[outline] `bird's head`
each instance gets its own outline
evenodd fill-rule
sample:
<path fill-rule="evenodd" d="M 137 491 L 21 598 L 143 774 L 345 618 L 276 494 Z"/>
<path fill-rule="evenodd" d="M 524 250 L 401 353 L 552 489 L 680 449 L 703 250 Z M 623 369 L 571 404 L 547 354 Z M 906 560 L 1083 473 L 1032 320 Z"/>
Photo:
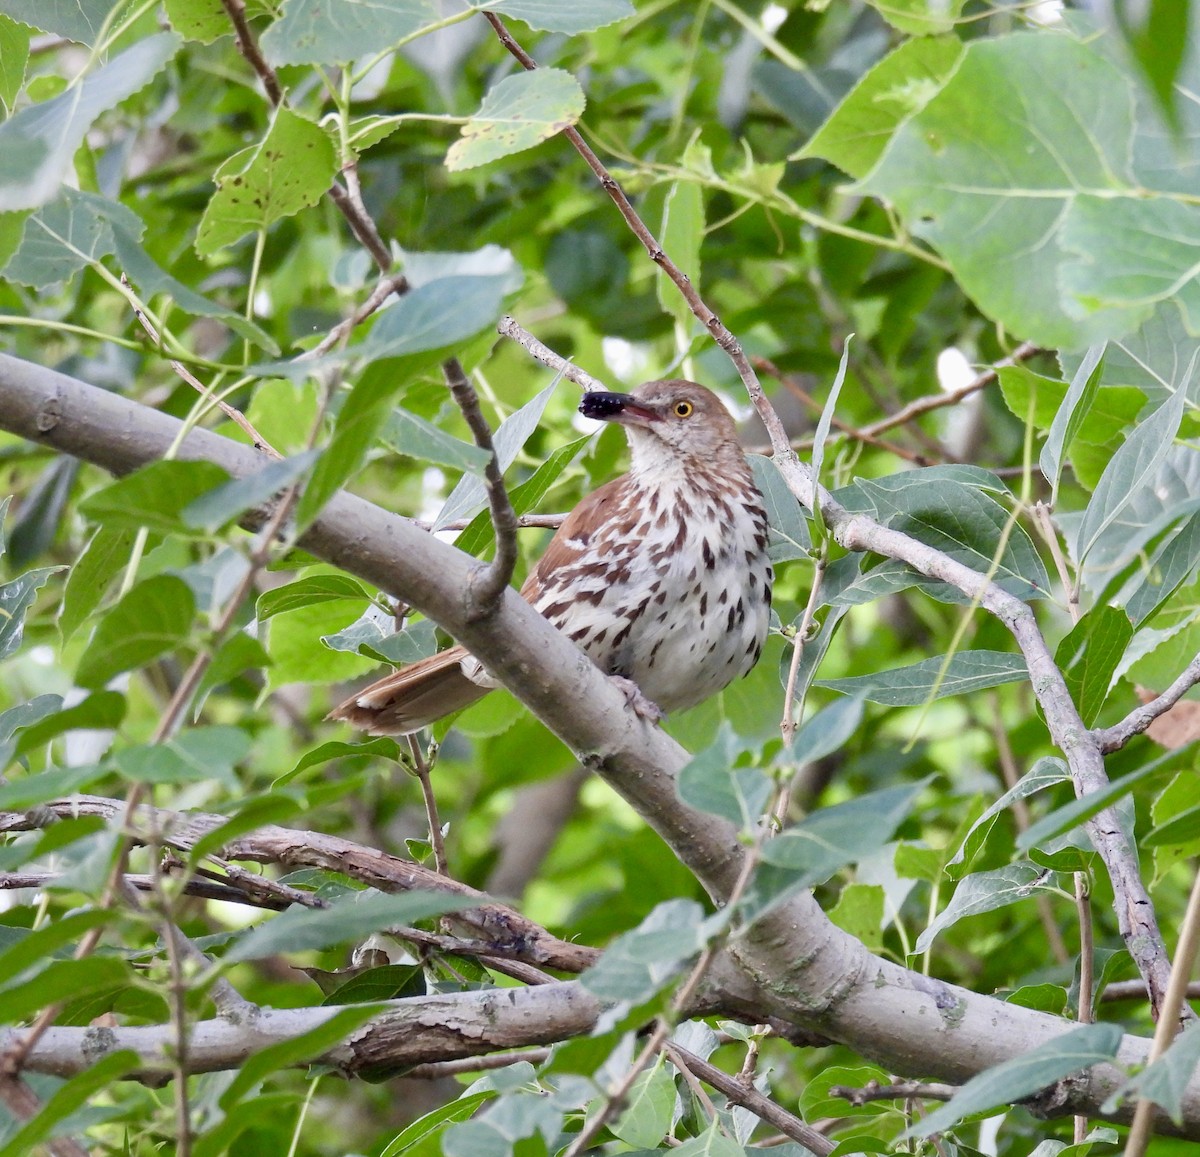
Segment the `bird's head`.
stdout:
<path fill-rule="evenodd" d="M 589 418 L 616 422 L 625 427 L 633 454 L 635 472 L 641 459 L 646 462 L 667 452 L 683 458 L 711 460 L 723 457 L 731 448 L 740 452 L 732 417 L 719 398 L 704 386 L 682 379 L 648 381 L 630 393 L 590 392 L 583 396 L 579 411 Z"/>

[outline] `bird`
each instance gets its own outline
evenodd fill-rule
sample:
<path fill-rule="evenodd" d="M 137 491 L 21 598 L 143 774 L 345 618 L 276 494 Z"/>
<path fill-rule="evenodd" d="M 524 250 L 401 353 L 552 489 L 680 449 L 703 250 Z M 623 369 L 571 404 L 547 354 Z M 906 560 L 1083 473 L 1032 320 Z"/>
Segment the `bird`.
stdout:
<path fill-rule="evenodd" d="M 629 393 L 594 391 L 584 394 L 578 410 L 586 416 L 622 425 L 630 448 L 629 472 L 589 493 L 565 518 L 519 593 L 584 651 L 599 668 L 615 680 L 636 712 L 649 720 L 694 706 L 750 671 L 759 658 L 769 626 L 773 573 L 768 555 L 768 515 L 729 412 L 714 392 L 690 380 L 671 379 L 646 382 Z M 329 714 L 373 735 L 407 735 L 466 707 L 499 685 L 464 647 L 457 645 L 400 669 L 359 690 Z"/>

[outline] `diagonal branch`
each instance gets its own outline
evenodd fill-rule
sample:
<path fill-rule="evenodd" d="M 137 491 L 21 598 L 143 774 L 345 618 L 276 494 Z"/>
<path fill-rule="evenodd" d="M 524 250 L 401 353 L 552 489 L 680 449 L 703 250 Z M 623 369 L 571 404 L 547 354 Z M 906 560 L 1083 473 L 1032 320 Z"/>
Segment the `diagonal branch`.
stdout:
<path fill-rule="evenodd" d="M 1197 655 L 1174 682 L 1159 696 L 1132 711 L 1120 722 L 1107 728 L 1095 730 L 1092 734 L 1102 752 L 1109 753 L 1120 749 L 1133 737 L 1143 732 L 1160 716 L 1172 708 L 1188 690 L 1200 682 L 1200 655 Z"/>
<path fill-rule="evenodd" d="M 465 419 L 477 446 L 489 454 L 484 473 L 484 480 L 496 542 L 495 553 L 492 563 L 478 568 L 466 593 L 470 606 L 468 612 L 473 618 L 486 618 L 497 610 L 500 597 L 511 581 L 518 556 L 517 539 L 518 520 L 508 495 L 489 426 L 482 412 L 477 395 L 458 360 L 452 357 L 443 364 L 443 372 L 451 393 Z"/>

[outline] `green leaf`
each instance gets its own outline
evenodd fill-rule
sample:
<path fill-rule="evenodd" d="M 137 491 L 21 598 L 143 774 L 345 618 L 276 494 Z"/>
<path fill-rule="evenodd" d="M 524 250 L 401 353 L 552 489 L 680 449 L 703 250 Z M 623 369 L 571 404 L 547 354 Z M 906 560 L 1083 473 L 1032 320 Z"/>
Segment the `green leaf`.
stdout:
<path fill-rule="evenodd" d="M 654 1065 L 638 1075 L 624 1100 L 624 1110 L 615 1122 L 609 1125 L 610 1131 L 623 1142 L 636 1148 L 648 1149 L 656 1147 L 670 1129 L 676 1097 L 675 1081 L 661 1054 Z"/>
<path fill-rule="evenodd" d="M 37 593 L 60 567 L 48 567 L 29 571 L 8 583 L 0 584 L 0 661 L 12 654 L 20 647 L 24 633 L 25 616 L 35 600 Z"/>
<path fill-rule="evenodd" d="M 259 145 L 234 155 L 214 174 L 218 187 L 202 217 L 194 244 L 201 257 L 212 256 L 220 249 L 317 203 L 328 192 L 338 168 L 333 141 L 323 128 L 282 104 L 275 112 L 267 135 Z"/>
<path fill-rule="evenodd" d="M 1075 538 L 1074 558 L 1082 564 L 1092 549 L 1131 501 L 1134 495 L 1147 484 L 1170 450 L 1184 411 L 1186 396 L 1184 388 L 1178 388 L 1173 395 L 1146 419 L 1137 425 L 1106 468 L 1087 507 Z"/>
<path fill-rule="evenodd" d="M 490 11 L 520 20 L 537 30 L 559 32 L 570 35 L 593 31 L 633 15 L 635 10 L 630 0 L 589 0 L 585 3 L 568 4 L 560 0 L 492 0 L 484 5 Z"/>
<path fill-rule="evenodd" d="M 591 435 L 586 435 L 557 449 L 537 468 L 532 476 L 509 492 L 509 499 L 515 513 L 519 516 L 536 507 L 565 470 L 591 440 Z M 478 558 L 494 541 L 495 536 L 489 510 L 485 509 L 479 513 L 455 540 L 455 547 Z"/>
<path fill-rule="evenodd" d="M 297 682 L 316 682 L 326 685 L 361 675 L 370 665 L 354 653 L 334 652 L 317 645 L 319 639 L 342 628 L 362 604 L 358 600 L 345 599 L 311 604 L 273 616 L 270 623 L 268 650 L 272 663 L 269 673 L 269 685 L 274 688 Z"/>
<path fill-rule="evenodd" d="M 559 382 L 557 377 L 530 401 L 505 419 L 493 433 L 493 445 L 501 472 L 507 471 L 526 442 L 536 429 L 546 405 Z M 462 518 L 471 516 L 487 505 L 486 489 L 482 479 L 474 475 L 465 475 L 451 492 L 434 522 L 434 531 Z"/>
<path fill-rule="evenodd" d="M 1176 1037 L 1160 1057 L 1131 1079 L 1120 1092 L 1126 1098 L 1135 1095 L 1145 1098 L 1161 1106 L 1178 1127 L 1183 1123 L 1183 1099 L 1187 1088 L 1200 1062 L 1200 1027 L 1190 1023 Z"/>
<path fill-rule="evenodd" d="M 3 996 L 5 1020 L 14 1024 L 59 1001 L 70 999 L 132 983 L 132 975 L 125 961 L 109 956 L 93 956 L 86 959 L 54 960 L 45 965 L 34 976 L 26 977 L 4 989 Z"/>
<path fill-rule="evenodd" d="M 114 6 L 114 0 L 76 0 L 68 5 L 42 4 L 34 0 L 5 0 L 4 8 L 6 16 L 25 25 L 89 46 L 93 45 L 97 36 Z"/>
<path fill-rule="evenodd" d="M 770 537 L 768 552 L 772 563 L 811 557 L 811 537 L 807 518 L 798 500 L 792 493 L 773 459 L 753 454 L 747 456 L 754 476 L 755 483 L 763 497 L 769 525 Z"/>
<path fill-rule="evenodd" d="M 913 36 L 928 36 L 952 31 L 961 15 L 965 0 L 867 0 L 884 19 L 901 32 Z"/>
<path fill-rule="evenodd" d="M 318 574 L 309 576 L 265 592 L 259 596 L 256 605 L 256 618 L 262 623 L 277 614 L 284 613 L 317 603 L 349 599 L 365 599 L 369 597 L 367 591 L 356 579 L 344 574 Z"/>
<path fill-rule="evenodd" d="M 1023 656 L 1006 652 L 980 650 L 958 652 L 948 658 L 931 658 L 908 666 L 879 673 L 832 680 L 818 680 L 816 685 L 890 706 L 918 706 L 930 699 L 962 694 L 1029 678 Z"/>
<path fill-rule="evenodd" d="M 120 204 L 94 194 L 64 188 L 56 199 L 36 210 L 27 220 L 20 246 L 3 271 L 7 278 L 40 290 L 59 286 L 81 269 L 99 263 L 100 259 L 115 252 L 117 244 L 117 231 L 123 230 L 140 238 L 145 226 L 131 210 Z"/>
<path fill-rule="evenodd" d="M 28 62 L 31 35 L 29 27 L 12 19 L 8 13 L 0 13 L 0 105 L 7 116 L 11 115 L 18 95 L 23 87 Z M 4 267 L 4 256 L 0 246 L 0 268 Z"/>
<path fill-rule="evenodd" d="M 1115 671 L 1123 659 L 1133 634 L 1133 627 L 1124 611 L 1108 606 L 1095 606 L 1080 619 L 1055 650 L 1055 661 L 1062 673 L 1085 726 L 1093 727 L 1107 698 Z"/>
<path fill-rule="evenodd" d="M 99 765 L 89 764 L 60 768 L 54 768 L 0 785 L 0 808 L 11 810 L 24 810 L 49 801 L 71 795 L 110 774 L 107 768 Z"/>
<path fill-rule="evenodd" d="M 142 1064 L 142 1059 L 133 1050 L 121 1050 L 91 1061 L 87 1068 L 56 1089 L 47 1099 L 35 1116 L 23 1123 L 0 1150 L 0 1157 L 20 1157 L 35 1151 L 40 1144 L 57 1133 L 63 1121 Z"/>
<path fill-rule="evenodd" d="M 938 934 L 965 917 L 987 912 L 1019 902 L 1041 891 L 1050 891 L 1053 887 L 1053 878 L 1048 872 L 1027 861 L 1019 861 L 994 870 L 967 875 L 960 880 L 949 903 L 923 931 L 917 940 L 914 951 L 920 953 L 926 951 Z"/>
<path fill-rule="evenodd" d="M 828 912 L 829 921 L 858 940 L 871 952 L 877 952 L 883 947 L 883 928 L 885 912 L 885 892 L 882 885 L 852 882 L 843 888 L 837 902 Z"/>
<path fill-rule="evenodd" d="M 491 456 L 480 447 L 453 437 L 432 423 L 397 406 L 390 414 L 380 435 L 381 440 L 396 453 L 405 455 L 419 461 L 427 462 L 464 472 L 481 473 Z"/>
<path fill-rule="evenodd" d="M 862 719 L 865 699 L 863 695 L 856 694 L 836 701 L 822 708 L 804 722 L 793 738 L 791 745 L 791 754 L 796 760 L 811 763 L 824 758 L 837 751 L 847 743 L 858 730 Z"/>
<path fill-rule="evenodd" d="M 926 785 L 924 781 L 869 793 L 852 800 L 819 810 L 763 844 L 762 858 L 765 863 L 786 869 L 795 875 L 793 887 L 809 887 L 826 879 L 841 867 L 871 854 L 888 842 L 896 828 L 909 814 L 917 796 Z"/>
<path fill-rule="evenodd" d="M 383 929 L 411 924 L 416 921 L 479 905 L 479 897 L 465 897 L 443 892 L 413 891 L 398 895 L 387 895 L 369 890 L 351 896 L 325 909 L 310 909 L 294 905 L 279 915 L 265 921 L 243 934 L 223 957 L 226 963 L 264 958 L 279 953 L 296 953 L 359 940 Z"/>
<path fill-rule="evenodd" d="M 971 1114 L 1002 1105 L 1012 1104 L 1072 1074 L 1114 1058 L 1123 1036 L 1120 1026 L 1113 1024 L 1093 1024 L 1070 1030 L 1023 1055 L 989 1068 L 963 1085 L 949 1102 L 935 1109 L 907 1131 L 906 1136 L 921 1137 L 944 1131 Z"/>
<path fill-rule="evenodd" d="M 18 754 L 28 752 L 69 731 L 82 729 L 105 730 L 115 730 L 124 719 L 127 708 L 125 696 L 115 691 L 99 691 L 88 696 L 82 701 L 25 728 L 17 745 Z"/>
<path fill-rule="evenodd" d="M 376 52 L 384 45 L 398 47 L 438 21 L 439 10 L 433 0 L 387 0 L 367 5 L 348 0 L 285 0 L 280 18 L 262 34 L 261 43 L 264 54 L 272 65 L 303 64 L 335 65 L 350 62 L 364 55 Z"/>
<path fill-rule="evenodd" d="M 376 758 L 396 762 L 399 758 L 400 749 L 396 740 L 386 737 L 378 737 L 362 743 L 350 743 L 342 741 L 332 741 L 322 744 L 306 753 L 289 772 L 274 782 L 273 787 L 280 787 L 308 768 L 335 759 L 361 757 Z"/>
<path fill-rule="evenodd" d="M 799 152 L 798 157 L 823 157 L 855 178 L 862 178 L 879 159 L 900 125 L 932 99 L 960 60 L 964 47 L 955 36 L 907 40 L 877 63 L 860 80 Z"/>
<path fill-rule="evenodd" d="M 987 808 L 971 826 L 957 851 L 947 864 L 947 870 L 954 878 L 963 875 L 963 868 L 954 871 L 956 866 L 969 867 L 984 844 L 997 816 L 1015 802 L 1026 798 L 1045 788 L 1070 781 L 1070 772 L 1064 761 L 1055 757 L 1043 757 L 1011 788 Z"/>
<path fill-rule="evenodd" d="M 1135 785 L 1152 774 L 1169 771 L 1192 751 L 1194 743 L 1185 748 L 1170 751 L 1114 781 L 1103 789 L 1072 800 L 1067 804 L 1033 823 L 1017 838 L 1017 850 L 1024 851 L 1042 845 L 1068 832 L 1127 795 Z"/>
<path fill-rule="evenodd" d="M 662 902 L 634 929 L 616 938 L 597 962 L 580 976 L 579 983 L 590 992 L 603 1000 L 617 1002 L 626 1008 L 645 1002 L 670 985 L 686 963 L 700 952 L 715 928 L 695 901 L 676 899 Z"/>
<path fill-rule="evenodd" d="M 714 1117 L 704 1133 L 689 1139 L 671 1149 L 672 1157 L 747 1157 L 747 1151 L 724 1132 L 720 1121 Z"/>
<path fill-rule="evenodd" d="M 1051 483 L 1050 507 L 1056 506 L 1059 485 L 1065 455 L 1081 429 L 1098 392 L 1103 371 L 1105 345 L 1101 343 L 1089 349 L 1074 376 L 1061 405 L 1052 422 L 1047 440 L 1039 456 L 1039 465 L 1043 474 Z"/>
<path fill-rule="evenodd" d="M 1134 175 L 1130 162 L 1135 127 L 1133 95 L 1127 72 L 1095 46 L 1067 34 L 1022 34 L 971 40 L 955 68 L 931 99 L 898 126 L 887 148 L 856 188 L 893 204 L 914 234 L 929 243 L 949 262 L 959 283 L 985 314 L 1040 345 L 1075 349 L 1128 332 L 1152 313 L 1149 304 L 1097 307 L 1062 288 L 1071 264 L 1084 257 L 1079 240 L 1068 241 L 1066 231 L 1087 190 L 1117 193 L 1123 221 L 1086 260 L 1090 277 L 1101 271 L 1125 238 L 1138 234 L 1129 221 L 1133 209 L 1145 203 L 1145 184 L 1158 188 L 1164 174 Z M 1011 116 L 995 116 L 996 109 L 1011 110 Z"/>
<path fill-rule="evenodd" d="M 164 7 L 168 19 L 173 27 L 186 38 L 205 44 L 211 44 L 222 36 L 234 32 L 228 13 L 219 0 L 165 0 Z"/>
<path fill-rule="evenodd" d="M 836 494 L 850 509 L 870 511 L 890 528 L 907 533 L 982 574 L 987 574 L 1004 590 L 1025 600 L 1047 597 L 1050 579 L 1027 533 L 991 493 L 1007 493 L 997 479 L 985 471 L 967 467 L 929 467 L 878 479 L 863 479 Z"/>
<path fill-rule="evenodd" d="M 216 725 L 193 728 L 161 743 L 130 746 L 116 752 L 113 757 L 117 769 L 127 778 L 135 782 L 175 784 L 221 780 L 232 792 L 240 789 L 233 769 L 250 751 L 250 739 L 246 733 L 236 727 Z"/>
<path fill-rule="evenodd" d="M 529 149 L 576 123 L 586 104 L 582 88 L 571 74 L 556 68 L 540 67 L 533 71 L 521 72 L 503 79 L 489 89 L 476 113 L 463 126 L 461 139 L 453 144 L 447 154 L 446 165 L 452 171 L 466 170 Z"/>
<path fill-rule="evenodd" d="M 229 480 L 228 472 L 211 462 L 166 460 L 154 462 L 89 495 L 79 506 L 84 515 L 108 528 L 139 529 L 144 526 L 163 533 L 178 533 L 188 529 L 182 515 L 183 510 L 194 501 Z"/>
<path fill-rule="evenodd" d="M 19 934 L 15 941 L 0 954 L 0 984 L 6 984 L 27 969 L 43 964 L 66 945 L 74 942 L 92 928 L 102 926 L 113 918 L 110 912 L 99 909 L 83 909 L 58 918 L 51 923 L 35 930 L 10 929 Z"/>
<path fill-rule="evenodd" d="M 68 641 L 102 600 L 112 579 L 128 561 L 136 536 L 136 531 L 126 528 L 113 528 L 101 527 L 93 536 L 68 575 L 59 616 L 59 626 L 64 642 Z"/>
<path fill-rule="evenodd" d="M 183 41 L 174 33 L 160 33 L 144 37 L 56 97 L 21 109 L 0 126 L 0 211 L 34 208 L 54 198 L 71 166 L 75 153 L 96 119 L 147 84 L 174 55 Z"/>
<path fill-rule="evenodd" d="M 477 1092 L 468 1092 L 422 1116 L 390 1141 L 379 1157 L 401 1157 L 406 1154 L 412 1157 L 441 1157 L 442 1149 L 440 1141 L 447 1127 L 452 1124 L 470 1118 L 481 1105 L 495 1097 L 495 1092 L 488 1090 Z"/>
<path fill-rule="evenodd" d="M 1189 5 L 1170 0 L 1149 0 L 1148 4 L 1136 5 L 1121 3 L 1113 6 L 1116 22 L 1157 101 L 1160 110 L 1175 133 L 1180 132 L 1180 115 L 1175 88 L 1191 41 L 1189 33 Z"/>
<path fill-rule="evenodd" d="M 292 457 L 271 462 L 253 474 L 226 482 L 190 502 L 180 513 L 184 525 L 211 534 L 253 508 L 269 504 L 272 499 L 303 476 L 317 459 L 319 451 L 311 450 Z"/>
<path fill-rule="evenodd" d="M 737 735 L 728 721 L 723 720 L 714 743 L 695 756 L 680 770 L 676 782 L 676 791 L 681 801 L 691 807 L 726 818 L 736 824 L 744 831 L 753 832 L 761 820 L 771 791 L 771 779 L 760 768 L 735 766 L 740 756 L 754 748 Z"/>
<path fill-rule="evenodd" d="M 698 290 L 701 284 L 701 250 L 705 229 L 704 197 L 700 187 L 695 181 L 676 181 L 669 187 L 664 204 L 660 243 L 679 269 Z M 688 335 L 697 324 L 688 304 L 662 268 L 656 272 L 656 291 L 659 303 L 667 313 L 674 317 L 678 334 Z"/>
<path fill-rule="evenodd" d="M 143 665 L 186 642 L 195 610 L 193 595 L 186 583 L 178 577 L 164 574 L 153 577 L 136 585 L 102 619 L 80 661 L 76 674 L 76 683 L 85 688 L 100 688 L 116 674 Z"/>

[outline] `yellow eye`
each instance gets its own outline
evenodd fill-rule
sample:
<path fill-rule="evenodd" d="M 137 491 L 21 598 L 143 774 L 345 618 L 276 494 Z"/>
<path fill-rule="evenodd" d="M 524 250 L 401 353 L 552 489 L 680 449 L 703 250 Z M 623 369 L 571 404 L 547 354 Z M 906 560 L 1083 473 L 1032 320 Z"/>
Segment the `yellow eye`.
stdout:
<path fill-rule="evenodd" d="M 673 411 L 675 415 L 681 418 L 687 418 L 693 413 L 694 409 L 693 404 L 687 401 L 678 401 L 673 407 Z"/>

